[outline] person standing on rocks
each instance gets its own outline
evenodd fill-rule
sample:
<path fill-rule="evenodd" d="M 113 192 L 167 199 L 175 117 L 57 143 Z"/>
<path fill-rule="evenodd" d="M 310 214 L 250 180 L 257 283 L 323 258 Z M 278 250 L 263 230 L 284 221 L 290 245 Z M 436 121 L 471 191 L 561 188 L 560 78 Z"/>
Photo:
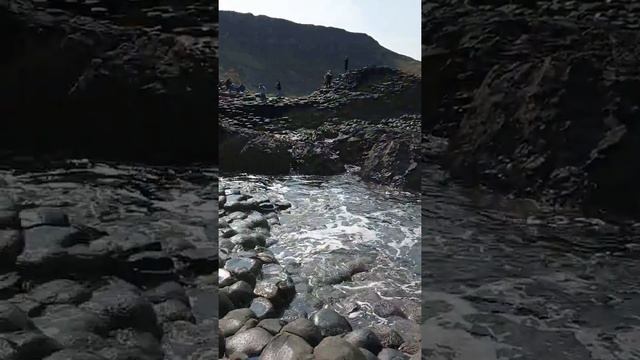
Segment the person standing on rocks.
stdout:
<path fill-rule="evenodd" d="M 262 100 L 266 100 L 266 94 L 267 90 L 265 85 L 264 84 L 260 84 L 258 88 L 258 95 Z"/>
<path fill-rule="evenodd" d="M 331 84 L 332 78 L 333 77 L 332 74 L 331 70 L 328 70 L 326 74 L 325 73 L 324 82 L 324 86 L 328 88 Z"/>
<path fill-rule="evenodd" d="M 345 57 L 344 62 L 344 72 L 346 73 L 348 71 L 349 59 L 348 57 Z"/>
<path fill-rule="evenodd" d="M 282 87 L 280 82 L 278 79 L 276 86 L 277 93 L 277 97 L 282 97 Z"/>

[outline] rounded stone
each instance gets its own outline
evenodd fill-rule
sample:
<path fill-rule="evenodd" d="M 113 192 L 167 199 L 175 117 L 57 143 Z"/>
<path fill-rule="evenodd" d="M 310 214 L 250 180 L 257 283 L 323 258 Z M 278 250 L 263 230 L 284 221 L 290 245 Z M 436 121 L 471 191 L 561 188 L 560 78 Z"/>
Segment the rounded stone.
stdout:
<path fill-rule="evenodd" d="M 256 356 L 260 354 L 264 348 L 269 342 L 273 336 L 263 328 L 259 327 L 255 327 L 245 331 L 239 332 L 233 336 L 226 340 L 226 352 L 229 354 L 233 354 L 239 352 L 243 353 L 249 356 Z"/>
<path fill-rule="evenodd" d="M 299 336 L 313 346 L 315 346 L 321 341 L 322 337 L 320 330 L 311 320 L 303 318 L 299 318 L 284 326 L 282 330 L 283 332 L 287 332 Z"/>
<path fill-rule="evenodd" d="M 352 331 L 352 328 L 350 324 L 347 319 L 340 315 L 336 312 L 332 310 L 328 309 L 323 309 L 313 314 L 311 319 L 314 324 L 319 328 L 321 333 L 323 337 L 341 335 Z"/>
<path fill-rule="evenodd" d="M 266 298 L 259 297 L 252 300 L 250 308 L 256 315 L 257 319 L 263 319 L 271 315 L 274 311 L 274 307 L 272 303 Z"/>
<path fill-rule="evenodd" d="M 384 348 L 378 355 L 379 360 L 407 360 L 410 358 L 409 357 L 405 355 L 405 354 L 397 350 L 388 348 Z"/>
<path fill-rule="evenodd" d="M 374 354 L 378 354 L 382 349 L 383 347 L 381 342 L 377 335 L 369 328 L 360 328 L 362 329 L 357 329 L 349 333 L 344 336 L 345 341 L 349 342 L 355 346 L 367 349 Z"/>
<path fill-rule="evenodd" d="M 292 334 L 283 332 L 274 337 L 265 347 L 260 357 L 260 360 L 300 360 L 313 353 L 313 348 L 300 337 Z"/>
<path fill-rule="evenodd" d="M 322 340 L 318 346 L 314 350 L 315 360 L 333 360 L 337 359 L 352 360 L 366 360 L 366 358 L 359 348 L 336 336 L 330 336 Z"/>

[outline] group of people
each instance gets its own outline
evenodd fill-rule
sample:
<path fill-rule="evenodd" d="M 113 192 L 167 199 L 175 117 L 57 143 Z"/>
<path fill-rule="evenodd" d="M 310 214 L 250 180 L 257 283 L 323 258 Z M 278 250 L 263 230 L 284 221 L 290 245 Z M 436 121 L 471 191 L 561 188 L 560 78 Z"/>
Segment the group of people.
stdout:
<path fill-rule="evenodd" d="M 241 84 L 237 86 L 228 78 L 224 83 L 225 88 L 229 91 L 234 92 L 242 93 L 246 90 L 245 86 Z M 262 82 L 258 87 L 258 91 L 257 96 L 266 101 L 266 96 L 267 88 Z M 331 70 L 329 70 L 325 73 L 324 80 L 324 85 L 326 88 L 330 87 L 333 77 Z M 281 82 L 278 80 L 275 86 L 276 92 L 276 97 L 282 97 L 283 95 Z M 345 56 L 344 63 L 344 72 L 347 72 L 349 67 L 349 58 Z"/>
<path fill-rule="evenodd" d="M 327 70 L 324 77 L 324 85 L 326 88 L 330 87 L 333 77 L 331 70 Z M 349 58 L 347 57 L 345 57 L 344 62 L 344 72 L 346 73 L 348 70 L 349 62 Z"/>

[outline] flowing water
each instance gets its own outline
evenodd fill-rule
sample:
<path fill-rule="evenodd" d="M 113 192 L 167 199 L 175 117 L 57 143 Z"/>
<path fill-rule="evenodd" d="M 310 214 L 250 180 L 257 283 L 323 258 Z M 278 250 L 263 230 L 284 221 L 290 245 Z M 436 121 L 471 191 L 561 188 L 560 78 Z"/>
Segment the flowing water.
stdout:
<path fill-rule="evenodd" d="M 486 192 L 469 190 L 442 182 L 439 169 L 423 169 L 422 230 L 423 359 L 577 359 L 628 360 L 640 358 L 640 226 L 631 224 L 610 224 L 597 219 L 587 219 L 573 212 L 557 212 L 539 207 L 528 201 L 508 200 Z"/>
<path fill-rule="evenodd" d="M 420 195 L 402 192 L 385 187 L 367 185 L 354 176 L 347 174 L 342 176 L 320 177 L 307 176 L 267 177 L 247 176 L 221 179 L 221 183 L 241 188 L 252 193 L 263 193 L 272 198 L 289 202 L 293 206 L 280 214 L 280 225 L 272 228 L 271 250 L 292 275 L 296 284 L 298 294 L 290 308 L 308 313 L 321 306 L 328 305 L 348 317 L 357 326 L 366 326 L 377 323 L 395 326 L 406 332 L 411 330 L 410 320 L 416 321 L 415 336 L 419 336 L 417 324 L 420 310 Z"/>

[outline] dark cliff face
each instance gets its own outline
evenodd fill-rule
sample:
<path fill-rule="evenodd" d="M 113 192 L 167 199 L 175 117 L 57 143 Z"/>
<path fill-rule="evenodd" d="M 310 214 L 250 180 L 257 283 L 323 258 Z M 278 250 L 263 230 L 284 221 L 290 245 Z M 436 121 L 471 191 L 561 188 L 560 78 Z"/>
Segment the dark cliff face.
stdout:
<path fill-rule="evenodd" d="M 281 81 L 285 93 L 289 95 L 301 95 L 310 93 L 322 84 L 324 74 L 329 68 L 336 74 L 343 72 L 344 58 L 348 55 L 350 68 L 361 68 L 368 65 L 387 66 L 415 74 L 420 74 L 420 63 L 410 58 L 393 52 L 383 47 L 366 34 L 351 33 L 341 29 L 310 25 L 302 25 L 285 20 L 226 11 L 220 11 L 220 79 L 229 77 L 237 82 L 243 82 L 249 89 L 256 89 L 259 83 L 264 83 L 269 91 L 273 91 L 277 80 Z"/>
<path fill-rule="evenodd" d="M 217 76 L 216 8 L 208 1 L 144 1 L 135 3 L 120 1 L 100 1 L 89 4 L 82 2 L 42 1 L 34 5 L 32 1 L 18 0 L 0 4 L 0 37 L 7 46 L 0 58 L 0 113 L 3 122 L 0 137 L 0 161 L 5 161 L 1 154 L 6 151 L 10 157 L 17 155 L 56 155 L 64 157 L 94 157 L 107 159 L 166 163 L 217 162 L 216 131 Z"/>
<path fill-rule="evenodd" d="M 425 90 L 430 99 L 425 105 L 424 131 L 450 138 L 448 161 L 454 175 L 520 195 L 546 199 L 552 202 L 580 205 L 587 210 L 604 209 L 627 213 L 640 213 L 640 162 L 632 160 L 640 150 L 638 119 L 640 102 L 640 60 L 637 44 L 640 39 L 639 5 L 632 1 L 601 2 L 505 1 L 467 1 L 444 0 L 423 3 L 424 31 Z"/>

